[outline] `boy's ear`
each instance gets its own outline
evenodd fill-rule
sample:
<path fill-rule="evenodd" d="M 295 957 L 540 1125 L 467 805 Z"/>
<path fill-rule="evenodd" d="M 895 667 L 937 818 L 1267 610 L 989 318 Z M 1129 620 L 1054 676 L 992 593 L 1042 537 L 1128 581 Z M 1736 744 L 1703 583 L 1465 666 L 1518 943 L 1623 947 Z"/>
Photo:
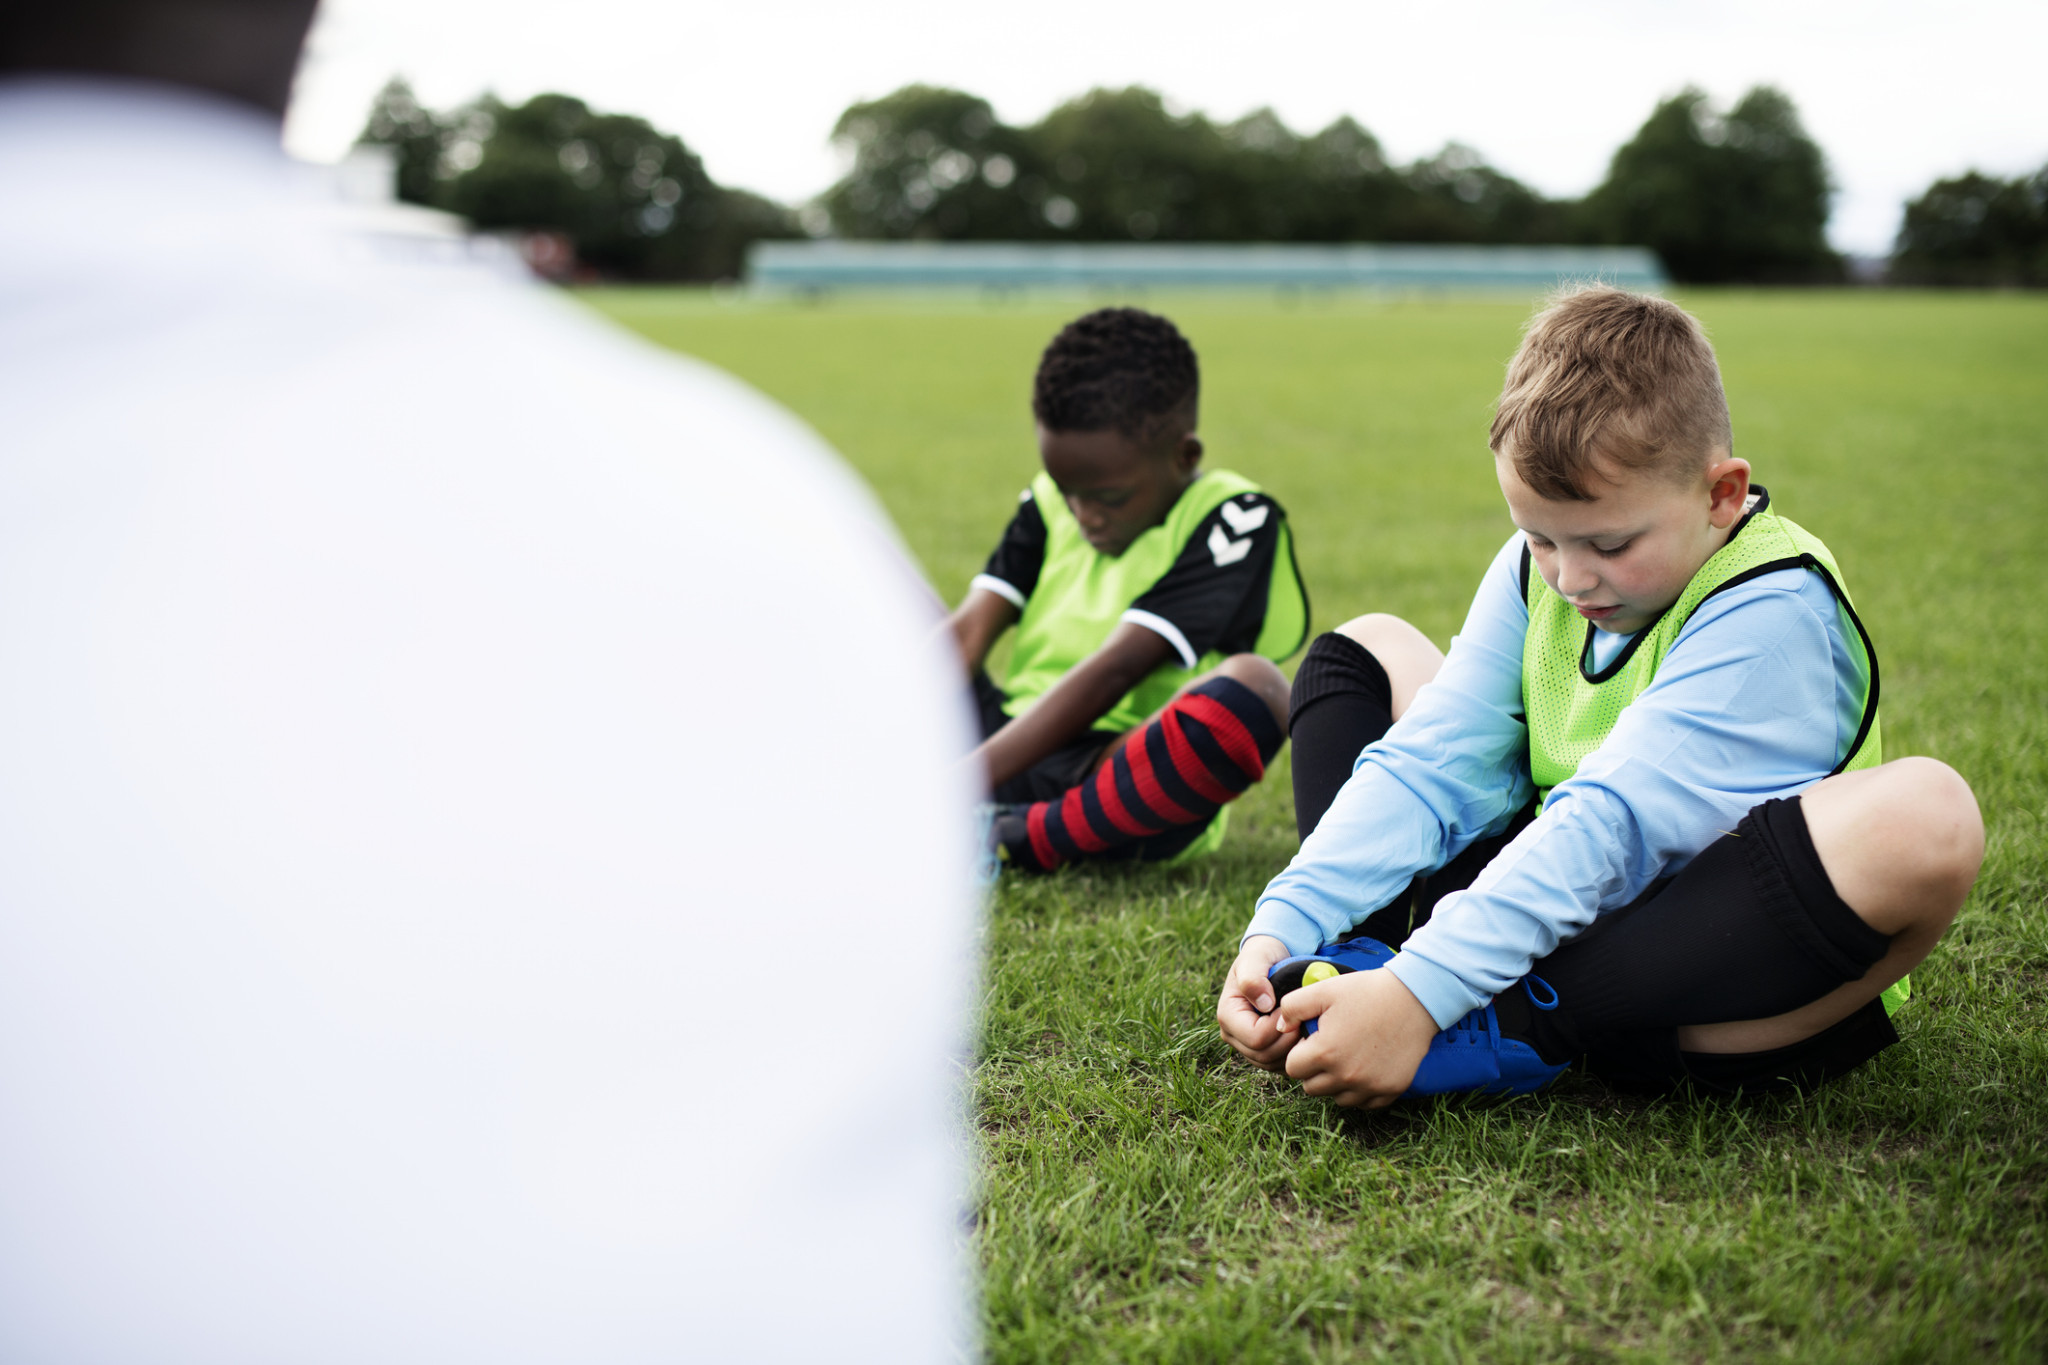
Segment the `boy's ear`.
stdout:
<path fill-rule="evenodd" d="M 1176 460 L 1186 472 L 1191 472 L 1198 467 L 1204 453 L 1204 448 L 1199 438 L 1192 432 L 1182 436 L 1175 452 Z"/>
<path fill-rule="evenodd" d="M 1733 457 L 1724 457 L 1712 463 L 1706 471 L 1710 504 L 1708 521 L 1717 530 L 1725 530 L 1734 525 L 1743 515 L 1749 492 L 1750 466 L 1746 460 Z"/>

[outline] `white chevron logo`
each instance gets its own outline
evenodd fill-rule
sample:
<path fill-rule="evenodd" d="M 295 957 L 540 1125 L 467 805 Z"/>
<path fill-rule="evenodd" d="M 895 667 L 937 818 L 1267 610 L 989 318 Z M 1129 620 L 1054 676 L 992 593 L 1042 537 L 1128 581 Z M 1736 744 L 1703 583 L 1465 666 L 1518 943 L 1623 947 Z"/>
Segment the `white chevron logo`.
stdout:
<path fill-rule="evenodd" d="M 1262 503 L 1246 510 L 1226 500 L 1219 508 L 1224 521 L 1228 523 L 1233 534 L 1243 536 L 1260 528 L 1266 524 L 1270 508 Z"/>
<path fill-rule="evenodd" d="M 1222 525 L 1213 526 L 1207 544 L 1217 567 L 1225 567 L 1244 559 L 1253 545 L 1249 538 L 1234 541 L 1229 538 Z"/>

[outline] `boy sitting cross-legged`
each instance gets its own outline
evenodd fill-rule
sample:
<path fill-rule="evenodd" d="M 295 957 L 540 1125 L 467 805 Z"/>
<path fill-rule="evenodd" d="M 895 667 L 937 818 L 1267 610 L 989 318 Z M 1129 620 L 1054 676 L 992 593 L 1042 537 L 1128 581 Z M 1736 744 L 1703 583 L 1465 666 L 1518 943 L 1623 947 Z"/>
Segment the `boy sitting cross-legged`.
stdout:
<path fill-rule="evenodd" d="M 1290 724 L 1301 852 L 1265 890 L 1219 998 L 1218 1023 L 1237 1052 L 1342 1103 L 1380 1106 L 1405 1093 L 1534 1089 L 1576 1058 L 1623 1088 L 1732 1090 L 1817 1085 L 1897 1041 L 1889 1015 L 1907 995 L 1906 973 L 1937 943 L 1973 883 L 1983 850 L 1980 814 L 1964 780 L 1932 759 L 1880 760 L 1878 663 L 1827 546 L 1783 516 L 1736 457 L 1714 354 L 1695 320 L 1670 302 L 1597 287 L 1566 296 L 1534 320 L 1511 366 L 1489 440 L 1517 534 L 1495 556 L 1448 656 L 1393 616 L 1363 616 L 1312 645 L 1294 683 Z"/>
<path fill-rule="evenodd" d="M 948 623 L 977 694 L 984 739 L 977 752 L 996 800 L 990 831 L 992 852 L 1013 867 L 1042 872 L 1079 858 L 1164 860 L 1209 851 L 1222 841 L 1225 805 L 1259 779 L 1284 740 L 1288 687 L 1276 665 L 1307 639 L 1308 610 L 1282 508 L 1250 481 L 1226 470 L 1203 470 L 1197 429 L 1198 375 L 1194 351 L 1169 320 L 1135 309 L 1103 309 L 1068 324 L 1047 347 L 1035 378 L 1033 400 L 1043 469 L 1025 492 L 1004 537 Z M 982 670 L 992 644 L 1013 624 L 1017 631 L 1002 688 Z"/>

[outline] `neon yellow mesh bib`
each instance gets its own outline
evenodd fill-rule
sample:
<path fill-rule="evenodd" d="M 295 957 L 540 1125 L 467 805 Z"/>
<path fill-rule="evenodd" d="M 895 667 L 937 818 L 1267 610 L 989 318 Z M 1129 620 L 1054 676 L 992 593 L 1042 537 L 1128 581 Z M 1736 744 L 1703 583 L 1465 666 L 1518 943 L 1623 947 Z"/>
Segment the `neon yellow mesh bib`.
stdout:
<path fill-rule="evenodd" d="M 1007 713 L 1018 716 L 1077 664 L 1101 647 L 1126 610 L 1169 570 L 1198 526 L 1225 500 L 1261 489 L 1251 481 L 1228 470 L 1207 470 L 1189 485 L 1161 523 L 1140 534 L 1119 557 L 1105 556 L 1089 545 L 1053 480 L 1041 471 L 1033 480 L 1032 493 L 1046 528 L 1046 543 L 1040 575 L 1018 621 L 1004 687 Z M 1295 565 L 1289 528 L 1283 520 L 1256 652 L 1279 663 L 1305 643 L 1309 608 Z M 1171 663 L 1153 671 L 1096 722 L 1097 728 L 1127 732 L 1162 707 L 1189 678 L 1220 663 L 1222 655 L 1212 650 L 1191 669 Z"/>

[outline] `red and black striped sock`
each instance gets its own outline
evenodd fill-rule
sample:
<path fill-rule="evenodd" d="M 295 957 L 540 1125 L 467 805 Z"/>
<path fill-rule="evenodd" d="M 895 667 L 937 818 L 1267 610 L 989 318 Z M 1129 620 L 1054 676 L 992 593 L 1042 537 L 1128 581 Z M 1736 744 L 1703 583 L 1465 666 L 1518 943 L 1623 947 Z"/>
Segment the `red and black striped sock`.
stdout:
<path fill-rule="evenodd" d="M 1025 813 L 1032 859 L 1045 870 L 1079 858 L 1130 851 L 1129 846 L 1173 830 L 1205 827 L 1219 809 L 1258 782 L 1285 738 L 1265 702 L 1236 680 L 1218 676 L 1182 693 L 1147 723 L 1124 738 L 1090 778 L 1055 799 L 1032 804 Z"/>

